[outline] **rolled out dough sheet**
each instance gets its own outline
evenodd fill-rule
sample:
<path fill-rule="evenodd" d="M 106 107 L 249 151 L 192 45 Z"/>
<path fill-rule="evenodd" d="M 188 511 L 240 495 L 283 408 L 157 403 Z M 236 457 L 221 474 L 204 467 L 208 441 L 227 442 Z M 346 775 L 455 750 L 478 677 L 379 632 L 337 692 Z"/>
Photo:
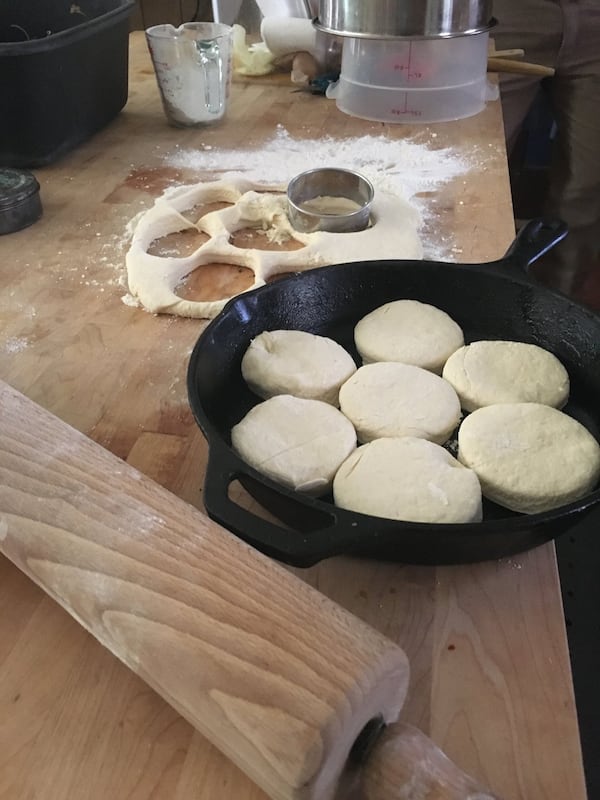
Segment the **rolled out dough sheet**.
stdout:
<path fill-rule="evenodd" d="M 423 252 L 418 230 L 420 219 L 419 212 L 398 195 L 377 188 L 372 208 L 372 226 L 359 232 L 345 233 L 318 232 L 307 234 L 294 230 L 288 219 L 285 186 L 256 184 L 239 177 L 170 188 L 135 221 L 132 239 L 126 258 L 129 293 L 148 311 L 197 318 L 214 318 L 230 298 L 226 297 L 215 301 L 193 301 L 178 296 L 177 288 L 190 273 L 208 263 L 223 263 L 248 268 L 254 272 L 254 281 L 247 291 L 264 285 L 271 277 L 283 272 L 298 272 L 330 264 L 389 258 L 422 259 Z M 184 257 L 151 255 L 147 252 L 153 241 L 174 233 L 194 228 L 209 235 L 209 239 L 191 254 Z M 292 238 L 304 245 L 301 249 L 274 251 L 235 247 L 230 240 L 236 231 L 249 227 L 262 229 L 273 242 Z M 227 208 L 205 214 L 193 223 L 183 215 L 196 206 L 217 202 L 231 203 Z"/>

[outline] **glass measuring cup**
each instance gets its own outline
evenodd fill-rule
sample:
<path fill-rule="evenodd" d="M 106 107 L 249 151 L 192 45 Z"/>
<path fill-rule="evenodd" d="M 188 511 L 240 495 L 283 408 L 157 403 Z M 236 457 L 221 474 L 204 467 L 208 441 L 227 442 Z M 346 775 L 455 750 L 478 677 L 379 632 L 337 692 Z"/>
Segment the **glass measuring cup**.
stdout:
<path fill-rule="evenodd" d="M 177 127 L 204 125 L 219 121 L 225 115 L 231 80 L 233 40 L 233 28 L 227 25 L 218 23 L 192 22 L 175 27 L 169 23 L 151 27 L 146 30 L 146 38 L 153 64 L 165 114 L 169 123 Z"/>

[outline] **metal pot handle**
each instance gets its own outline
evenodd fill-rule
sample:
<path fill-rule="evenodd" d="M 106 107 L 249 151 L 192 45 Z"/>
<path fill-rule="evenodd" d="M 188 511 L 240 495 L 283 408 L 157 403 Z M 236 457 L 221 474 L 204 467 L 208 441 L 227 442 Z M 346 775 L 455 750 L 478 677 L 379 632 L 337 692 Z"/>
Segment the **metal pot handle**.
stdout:
<path fill-rule="evenodd" d="M 348 541 L 340 541 L 336 509 L 332 507 L 331 512 L 319 510 L 315 512 L 323 523 L 312 529 L 308 533 L 293 529 L 285 528 L 256 515 L 236 503 L 229 497 L 228 490 L 231 483 L 239 479 L 243 486 L 244 477 L 284 497 L 287 507 L 293 510 L 295 504 L 299 513 L 307 509 L 296 500 L 292 493 L 283 493 L 281 489 L 263 476 L 258 480 L 254 477 L 252 468 L 245 469 L 238 459 L 229 450 L 214 443 L 210 447 L 205 477 L 203 497 L 205 509 L 211 518 L 268 555 L 293 566 L 309 567 L 325 558 L 348 550 Z"/>
<path fill-rule="evenodd" d="M 505 268 L 514 269 L 527 274 L 531 265 L 538 259 L 560 242 L 568 233 L 568 226 L 562 220 L 541 218 L 529 221 L 518 233 L 515 239 L 499 263 Z"/>

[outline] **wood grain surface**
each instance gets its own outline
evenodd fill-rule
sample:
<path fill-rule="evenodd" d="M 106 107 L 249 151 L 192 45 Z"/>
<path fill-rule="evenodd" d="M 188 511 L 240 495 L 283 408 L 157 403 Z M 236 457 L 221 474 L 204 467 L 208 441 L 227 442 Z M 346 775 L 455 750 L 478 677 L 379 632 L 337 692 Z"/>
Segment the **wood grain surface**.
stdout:
<path fill-rule="evenodd" d="M 37 171 L 45 214 L 33 227 L 0 239 L 2 272 L 0 378 L 199 509 L 207 446 L 190 416 L 184 379 L 190 351 L 204 326 L 203 321 L 157 317 L 122 303 L 127 223 L 175 180 L 204 178 L 165 167 L 164 157 L 178 148 L 259 146 L 282 123 L 292 135 L 308 138 L 381 133 L 398 140 L 408 136 L 434 147 L 478 148 L 486 154 L 482 168 L 465 174 L 428 198 L 440 236 L 451 238 L 461 261 L 486 261 L 502 256 L 514 234 L 499 103 L 490 103 L 483 113 L 464 121 L 430 126 L 388 126 L 345 117 L 330 100 L 292 91 L 284 82 L 236 82 L 226 123 L 207 130 L 176 130 L 166 125 L 143 37 L 132 34 L 130 98 L 125 110 L 103 131 L 60 162 Z M 585 793 L 569 663 L 553 545 L 547 545 L 513 558 L 467 566 L 434 568 L 336 558 L 299 573 L 300 577 L 402 646 L 411 661 L 411 684 L 401 718 L 427 732 L 460 767 L 507 800 L 583 800 Z M 138 677 L 128 670 L 9 561 L 0 558 L 0 795 L 1 800 L 212 800 L 226 797 L 264 800 L 266 795 Z"/>
<path fill-rule="evenodd" d="M 332 798 L 356 738 L 373 718 L 395 721 L 406 697 L 409 675 L 408 661 L 401 648 L 202 514 L 21 394 L 0 381 L 0 551 L 48 593 L 107 648 L 152 687 L 275 800 L 315 800 Z"/>

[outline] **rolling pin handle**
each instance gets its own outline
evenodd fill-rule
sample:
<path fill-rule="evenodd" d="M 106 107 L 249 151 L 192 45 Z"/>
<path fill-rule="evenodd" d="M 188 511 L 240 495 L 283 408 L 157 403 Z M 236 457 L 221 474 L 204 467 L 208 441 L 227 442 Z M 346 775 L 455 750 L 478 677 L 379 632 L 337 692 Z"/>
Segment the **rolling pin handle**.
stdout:
<path fill-rule="evenodd" d="M 378 737 L 367 762 L 360 767 L 361 798 L 365 800 L 421 800 L 425 797 L 440 800 L 498 800 L 500 799 L 458 766 L 426 735 L 418 728 L 402 722 L 388 724 Z"/>

